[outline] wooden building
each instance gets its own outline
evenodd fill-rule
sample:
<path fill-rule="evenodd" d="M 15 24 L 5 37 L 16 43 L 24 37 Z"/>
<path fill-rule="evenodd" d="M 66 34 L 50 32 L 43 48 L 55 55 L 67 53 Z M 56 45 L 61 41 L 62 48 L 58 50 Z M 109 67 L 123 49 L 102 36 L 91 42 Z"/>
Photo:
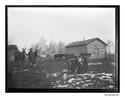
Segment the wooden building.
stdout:
<path fill-rule="evenodd" d="M 87 53 L 91 54 L 90 59 L 93 59 L 98 58 L 96 59 L 104 58 L 106 54 L 106 43 L 100 39 L 98 38 L 94 38 L 92 39 L 91 39 L 80 41 L 73 42 L 66 46 L 66 53 L 69 54 L 73 54 L 77 56 L 79 56 L 82 52 L 83 54 Z"/>
<path fill-rule="evenodd" d="M 18 49 L 16 45 L 8 45 L 7 49 L 8 53 L 8 61 L 15 61 L 15 52 L 19 50 Z"/>

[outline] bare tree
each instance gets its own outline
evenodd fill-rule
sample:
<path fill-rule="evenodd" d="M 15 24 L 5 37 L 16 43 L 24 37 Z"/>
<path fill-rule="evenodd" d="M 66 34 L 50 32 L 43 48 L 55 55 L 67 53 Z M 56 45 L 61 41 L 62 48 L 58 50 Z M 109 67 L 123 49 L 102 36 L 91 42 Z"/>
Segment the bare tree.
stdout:
<path fill-rule="evenodd" d="M 56 43 L 52 41 L 49 43 L 49 45 L 47 50 L 47 54 L 50 55 L 54 55 L 55 54 L 57 49 L 56 48 Z"/>
<path fill-rule="evenodd" d="M 114 45 L 112 41 L 110 40 L 108 40 L 107 43 L 107 54 L 112 54 L 110 53 L 114 52 Z"/>
<path fill-rule="evenodd" d="M 63 41 L 59 41 L 57 45 L 57 50 L 59 54 L 64 54 L 65 52 L 65 45 Z"/>
<path fill-rule="evenodd" d="M 60 41 L 57 43 L 53 42 L 55 41 L 49 41 L 51 42 L 47 45 L 46 41 L 44 37 L 41 37 L 40 41 L 38 43 L 34 44 L 31 45 L 31 48 L 35 49 L 33 50 L 38 50 L 38 54 L 42 56 L 43 55 L 48 55 L 52 56 L 57 53 L 61 53 L 59 54 L 64 53 L 65 53 L 65 46 L 64 42 Z"/>
<path fill-rule="evenodd" d="M 45 55 L 46 53 L 47 47 L 48 47 L 46 43 L 46 41 L 44 37 L 41 37 L 41 38 L 37 44 L 35 45 L 35 49 L 38 50 L 40 56 L 41 55 Z"/>

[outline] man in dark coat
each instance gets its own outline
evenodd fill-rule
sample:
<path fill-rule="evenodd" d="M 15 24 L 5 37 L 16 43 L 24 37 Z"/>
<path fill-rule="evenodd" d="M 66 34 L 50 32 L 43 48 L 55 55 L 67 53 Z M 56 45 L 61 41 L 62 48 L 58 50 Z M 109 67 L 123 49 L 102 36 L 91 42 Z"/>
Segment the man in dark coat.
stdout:
<path fill-rule="evenodd" d="M 30 65 L 34 64 L 33 63 L 33 52 L 31 47 L 29 53 L 28 51 L 28 56 Z"/>
<path fill-rule="evenodd" d="M 82 58 L 84 59 L 84 64 L 83 69 L 84 73 L 86 73 L 88 69 L 88 61 L 86 57 Z"/>
<path fill-rule="evenodd" d="M 34 65 L 35 67 L 36 63 L 36 59 L 38 55 L 37 54 L 38 50 L 37 49 L 34 53 L 32 50 L 32 48 L 31 48 L 28 54 L 29 60 L 30 65 Z"/>
<path fill-rule="evenodd" d="M 78 65 L 78 69 L 77 73 L 79 74 L 86 73 L 88 69 L 88 63 L 87 56 L 86 56 L 83 54 L 80 55 L 80 61 L 79 59 L 80 64 Z"/>
<path fill-rule="evenodd" d="M 84 62 L 82 57 L 80 56 L 79 55 L 78 62 L 79 62 L 78 67 L 77 73 L 79 74 L 83 73 L 83 66 L 84 66 L 83 62 Z"/>

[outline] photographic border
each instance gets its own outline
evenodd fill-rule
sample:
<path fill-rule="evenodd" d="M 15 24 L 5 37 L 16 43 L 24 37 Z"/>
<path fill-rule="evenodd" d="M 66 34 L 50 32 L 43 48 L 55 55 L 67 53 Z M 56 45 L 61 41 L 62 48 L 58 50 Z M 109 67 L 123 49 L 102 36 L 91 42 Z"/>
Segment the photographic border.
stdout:
<path fill-rule="evenodd" d="M 32 92 L 37 93 L 119 93 L 120 91 L 120 5 L 5 5 L 5 83 L 6 81 L 5 86 L 5 92 L 8 93 L 14 93 L 18 92 L 27 93 L 25 92 L 30 93 L 34 93 Z M 7 82 L 8 80 L 8 76 L 7 74 L 8 70 L 6 69 L 8 69 L 7 65 L 8 67 L 8 63 L 7 56 L 8 56 L 7 52 L 8 48 L 7 50 L 8 42 L 8 8 L 12 8 L 10 7 L 17 8 L 25 8 L 23 7 L 28 8 L 115 8 L 115 54 L 116 52 L 115 57 L 116 62 L 118 65 L 118 89 L 31 89 L 15 88 L 11 89 L 13 88 L 8 88 Z"/>

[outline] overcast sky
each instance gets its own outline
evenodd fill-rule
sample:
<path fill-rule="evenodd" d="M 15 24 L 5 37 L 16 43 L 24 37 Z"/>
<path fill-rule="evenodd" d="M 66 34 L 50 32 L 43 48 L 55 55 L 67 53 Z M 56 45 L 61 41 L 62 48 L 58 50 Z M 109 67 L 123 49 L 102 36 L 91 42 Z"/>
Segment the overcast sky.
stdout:
<path fill-rule="evenodd" d="M 87 39 L 98 37 L 104 41 L 111 40 L 114 44 L 115 42 L 115 9 L 113 8 L 46 8 L 40 7 L 42 8 L 8 8 L 8 38 L 11 40 L 21 48 L 25 47 L 29 47 L 30 45 L 39 41 L 41 37 L 43 37 L 49 42 L 52 40 L 56 42 L 60 41 L 64 41 L 65 43 L 69 43 L 75 41 L 79 41 L 83 39 L 83 36 L 86 40 Z"/>

